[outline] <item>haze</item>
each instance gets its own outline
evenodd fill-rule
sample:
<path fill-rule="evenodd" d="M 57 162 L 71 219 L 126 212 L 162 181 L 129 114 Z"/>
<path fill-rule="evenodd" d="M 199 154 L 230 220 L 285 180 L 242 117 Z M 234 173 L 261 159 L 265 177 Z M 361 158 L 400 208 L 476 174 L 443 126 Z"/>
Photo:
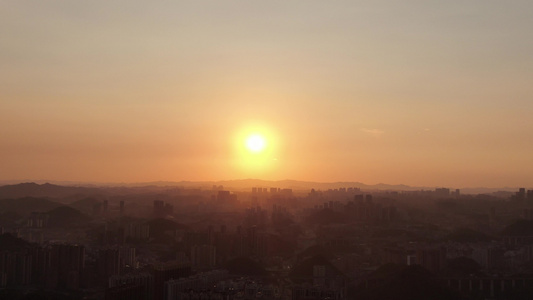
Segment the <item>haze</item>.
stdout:
<path fill-rule="evenodd" d="M 529 1 L 451 1 L 161 1 L 154 4 L 140 1 L 55 1 L 51 2 L 5 1 L 0 2 L 0 180 L 25 179 L 131 182 L 161 180 L 215 180 L 249 178 L 321 181 L 356 181 L 372 184 L 384 182 L 393 184 L 496 187 L 529 185 L 532 180 L 533 86 L 533 41 L 530 37 L 533 26 L 533 3 Z M 240 149 L 241 136 L 260 130 L 272 147 L 260 164 L 252 165 L 249 155 Z"/>

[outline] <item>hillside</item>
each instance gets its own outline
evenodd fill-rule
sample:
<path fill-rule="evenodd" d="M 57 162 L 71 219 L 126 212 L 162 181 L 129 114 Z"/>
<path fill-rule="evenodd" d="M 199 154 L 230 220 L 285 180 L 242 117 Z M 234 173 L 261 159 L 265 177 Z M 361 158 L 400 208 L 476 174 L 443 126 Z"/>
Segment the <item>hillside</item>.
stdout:
<path fill-rule="evenodd" d="M 90 217 L 73 208 L 66 206 L 61 206 L 48 211 L 49 219 L 48 226 L 53 227 L 66 227 L 79 225 L 84 223 L 90 221 Z"/>
<path fill-rule="evenodd" d="M 53 209 L 57 207 L 62 206 L 62 204 L 49 200 L 46 198 L 24 197 L 23 198 L 13 199 L 0 199 L 0 212 L 14 212 L 22 216 L 27 215 L 32 212 L 45 212 Z"/>
<path fill-rule="evenodd" d="M 12 185 L 8 185 L 0 186 L 0 199 L 10 199 L 26 197 L 39 197 L 62 198 L 74 195 L 92 195 L 97 194 L 101 191 L 97 188 L 92 188 L 68 186 L 63 186 L 46 183 L 44 184 L 37 184 L 32 182 L 30 183 L 23 183 Z"/>

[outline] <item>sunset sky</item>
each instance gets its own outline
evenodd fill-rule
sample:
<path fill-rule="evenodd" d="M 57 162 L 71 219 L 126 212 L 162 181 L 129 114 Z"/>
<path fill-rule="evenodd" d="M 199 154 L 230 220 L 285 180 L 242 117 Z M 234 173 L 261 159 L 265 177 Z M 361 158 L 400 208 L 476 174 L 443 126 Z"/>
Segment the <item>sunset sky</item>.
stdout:
<path fill-rule="evenodd" d="M 326 182 L 342 181 L 455 187 L 475 187 L 533 186 L 533 1 L 404 0 L 400 1 L 286 1 L 26 1 L 0 1 L 0 180 L 37 179 L 101 182 L 138 182 L 162 180 L 219 180 L 253 178 L 273 180 L 289 179 Z M 266 147 L 255 153 L 246 147 L 246 138 L 253 134 L 263 136 Z"/>

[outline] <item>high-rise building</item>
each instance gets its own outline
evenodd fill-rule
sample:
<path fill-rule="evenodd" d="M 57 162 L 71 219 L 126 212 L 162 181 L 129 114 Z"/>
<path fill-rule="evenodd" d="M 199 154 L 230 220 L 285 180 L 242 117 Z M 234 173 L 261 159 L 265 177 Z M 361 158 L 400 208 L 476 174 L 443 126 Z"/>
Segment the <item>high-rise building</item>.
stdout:
<path fill-rule="evenodd" d="M 36 212 L 32 212 L 30 216 L 27 221 L 27 226 L 33 228 L 41 228 L 46 227 L 48 223 L 49 215 L 46 213 Z"/>
<path fill-rule="evenodd" d="M 106 289 L 105 294 L 105 300 L 147 300 L 151 299 L 147 297 L 146 287 L 141 285 L 129 284 L 127 285 L 122 285 L 115 287 Z"/>
<path fill-rule="evenodd" d="M 195 295 L 195 293 L 209 291 L 213 292 L 212 289 L 214 284 L 223 280 L 227 279 L 229 275 L 228 271 L 222 270 L 214 270 L 212 271 L 200 273 L 186 278 L 174 279 L 165 282 L 165 291 L 167 296 L 166 299 L 182 299 L 183 294 L 190 295 L 194 295 L 190 299 L 205 299 L 205 296 Z M 231 298 L 223 298 L 218 295 L 210 293 L 209 299 L 233 299 Z"/>
<path fill-rule="evenodd" d="M 132 247 L 126 247 L 120 247 L 119 250 L 120 268 L 123 269 L 130 268 L 128 269 L 133 269 L 137 268 L 136 248 Z"/>
<path fill-rule="evenodd" d="M 85 250 L 84 246 L 78 245 L 52 245 L 49 251 L 50 251 L 48 258 L 46 269 L 47 269 L 47 286 L 54 288 L 78 289 L 81 284 L 81 279 L 82 273 L 85 267 Z"/>
<path fill-rule="evenodd" d="M 10 286 L 23 286 L 31 284 L 32 274 L 32 258 L 30 254 L 23 251 L 12 252 L 10 251 L 2 251 L 0 254 L 0 287 L 3 288 Z"/>
<path fill-rule="evenodd" d="M 110 276 L 109 281 L 109 287 L 106 291 L 106 299 L 120 300 L 125 299 L 126 300 L 132 299 L 147 300 L 152 299 L 153 293 L 153 288 L 154 280 L 152 275 L 148 273 L 130 273 L 132 274 Z"/>
<path fill-rule="evenodd" d="M 159 200 L 155 200 L 153 203 L 153 214 L 155 218 L 162 218 L 166 216 L 165 205 L 164 201 Z"/>
<path fill-rule="evenodd" d="M 130 223 L 132 224 L 127 224 L 124 228 L 124 239 L 126 239 L 130 238 L 136 240 L 146 240 L 149 238 L 150 228 L 149 224 L 141 223 Z"/>
<path fill-rule="evenodd" d="M 438 197 L 442 198 L 449 197 L 450 195 L 450 189 L 448 188 L 436 188 L 435 191 L 435 196 Z"/>
<path fill-rule="evenodd" d="M 165 282 L 171 279 L 177 279 L 191 275 L 191 268 L 189 264 L 185 264 L 180 262 L 175 261 L 161 264 L 154 266 L 153 277 L 154 275 L 154 295 L 153 300 L 162 300 L 166 298 L 165 295 L 164 286 Z"/>
<path fill-rule="evenodd" d="M 109 249 L 101 249 L 97 251 L 97 258 L 96 262 L 97 270 L 99 277 L 102 283 L 107 283 L 110 277 L 116 275 L 120 275 L 121 271 L 121 258 L 119 249 L 107 248 Z"/>
<path fill-rule="evenodd" d="M 416 255 L 417 262 L 425 268 L 433 272 L 437 272 L 444 268 L 446 260 L 446 248 L 431 248 L 429 249 L 421 249 L 417 250 Z"/>
<path fill-rule="evenodd" d="M 519 200 L 524 200 L 526 196 L 526 192 L 525 188 L 519 188 L 519 190 L 516 194 L 516 198 Z"/>

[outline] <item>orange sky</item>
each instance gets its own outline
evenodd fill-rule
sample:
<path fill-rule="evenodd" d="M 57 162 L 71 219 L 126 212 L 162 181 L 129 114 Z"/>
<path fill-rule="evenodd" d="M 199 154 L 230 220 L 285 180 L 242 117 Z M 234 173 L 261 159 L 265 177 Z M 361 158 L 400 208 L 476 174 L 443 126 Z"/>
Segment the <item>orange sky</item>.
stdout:
<path fill-rule="evenodd" d="M 469 1 L 211 1 L 146 2 L 140 1 L 56 1 L 52 2 L 6 1 L 0 2 L 0 180 L 15 179 L 132 182 L 161 180 L 290 179 L 330 182 L 338 181 L 460 187 L 473 186 L 532 186 L 533 178 L 533 84 L 533 40 L 529 38 L 533 22 L 533 1 Z M 265 134 L 270 147 L 260 158 L 243 151 L 244 137 L 255 130 Z"/>

